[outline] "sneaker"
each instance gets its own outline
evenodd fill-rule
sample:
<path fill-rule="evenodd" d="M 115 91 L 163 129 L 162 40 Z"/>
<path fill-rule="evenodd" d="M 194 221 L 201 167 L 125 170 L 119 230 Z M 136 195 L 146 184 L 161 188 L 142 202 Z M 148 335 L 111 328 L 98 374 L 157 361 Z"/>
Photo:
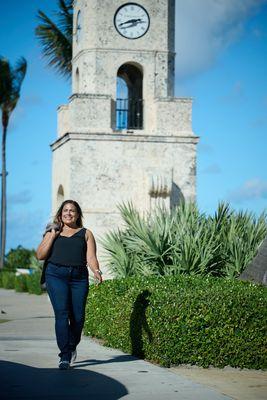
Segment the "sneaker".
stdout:
<path fill-rule="evenodd" d="M 66 370 L 70 368 L 70 362 L 66 360 L 60 360 L 59 365 L 59 369 L 64 370 Z"/>
<path fill-rule="evenodd" d="M 75 362 L 77 355 L 77 350 L 75 350 L 71 352 L 71 364 Z"/>

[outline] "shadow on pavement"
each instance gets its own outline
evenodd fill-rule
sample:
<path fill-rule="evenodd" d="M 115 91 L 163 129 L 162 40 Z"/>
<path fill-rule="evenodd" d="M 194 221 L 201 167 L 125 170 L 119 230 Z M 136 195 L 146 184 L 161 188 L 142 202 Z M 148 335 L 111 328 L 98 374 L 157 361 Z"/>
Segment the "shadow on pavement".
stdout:
<path fill-rule="evenodd" d="M 76 361 L 73 366 L 73 368 L 79 368 L 92 365 L 105 364 L 107 364 L 117 362 L 125 362 L 134 361 L 138 360 L 138 358 L 133 356 L 127 355 L 119 355 L 121 356 L 116 356 L 112 358 L 105 360 L 90 359 L 81 361 Z"/>
<path fill-rule="evenodd" d="M 72 368 L 66 371 L 62 371 L 58 369 L 50 368 L 37 368 L 11 362 L 4 361 L 0 361 L 1 387 L 1 400 L 8 400 L 23 399 L 27 400 L 36 399 L 63 399 L 80 400 L 86 399 L 103 400 L 113 400 L 120 399 L 128 393 L 127 389 L 119 382 L 102 374 L 85 370 Z"/>

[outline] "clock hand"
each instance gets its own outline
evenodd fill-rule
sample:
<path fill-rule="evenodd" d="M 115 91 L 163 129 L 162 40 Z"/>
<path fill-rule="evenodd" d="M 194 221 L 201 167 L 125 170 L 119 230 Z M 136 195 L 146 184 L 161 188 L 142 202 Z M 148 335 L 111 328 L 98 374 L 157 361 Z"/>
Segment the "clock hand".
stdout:
<path fill-rule="evenodd" d="M 136 26 L 139 22 L 140 23 L 144 22 L 139 18 L 137 19 L 131 19 L 119 24 L 119 27 L 121 27 L 126 24 L 131 24 L 126 27 Z"/>

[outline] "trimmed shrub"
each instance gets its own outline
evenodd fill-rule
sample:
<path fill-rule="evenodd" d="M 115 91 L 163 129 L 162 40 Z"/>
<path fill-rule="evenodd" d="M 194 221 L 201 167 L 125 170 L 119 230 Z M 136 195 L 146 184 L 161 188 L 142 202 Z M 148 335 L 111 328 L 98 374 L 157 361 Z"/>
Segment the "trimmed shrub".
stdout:
<path fill-rule="evenodd" d="M 27 289 L 30 294 L 34 294 L 39 295 L 43 293 L 42 289 L 40 285 L 40 281 L 41 273 L 38 271 L 30 275 L 26 275 L 26 281 Z"/>
<path fill-rule="evenodd" d="M 33 249 L 30 250 L 19 245 L 17 248 L 13 249 L 10 250 L 5 257 L 5 269 L 9 270 L 10 271 L 16 271 L 17 268 L 30 268 L 31 266 L 32 258 L 35 257 L 35 250 Z"/>
<path fill-rule="evenodd" d="M 14 287 L 16 292 L 27 292 L 27 275 L 23 274 L 16 276 L 15 277 L 15 282 Z"/>
<path fill-rule="evenodd" d="M 217 367 L 227 366 L 258 369 L 267 367 L 266 349 L 267 345 L 266 335 L 267 307 L 267 288 L 246 282 L 209 277 L 203 278 L 197 276 L 177 276 L 173 277 L 144 277 L 105 281 L 102 285 L 90 288 L 86 315 L 85 334 L 103 339 L 105 345 L 120 349 L 141 358 L 147 359 L 165 366 L 178 365 L 183 363 L 207 367 L 211 365 Z"/>
<path fill-rule="evenodd" d="M 5 270 L 0 272 L 0 287 L 7 289 L 14 289 L 18 292 L 28 292 L 31 294 L 35 294 L 39 295 L 43 293 L 40 283 L 41 272 L 37 271 L 32 274 L 28 275 L 29 274 L 23 274 L 16 276 L 15 273 L 11 272 Z"/>
<path fill-rule="evenodd" d="M 4 271 L 0 273 L 2 274 L 1 275 L 2 287 L 6 289 L 14 289 L 15 283 L 15 274 L 12 272 Z"/>

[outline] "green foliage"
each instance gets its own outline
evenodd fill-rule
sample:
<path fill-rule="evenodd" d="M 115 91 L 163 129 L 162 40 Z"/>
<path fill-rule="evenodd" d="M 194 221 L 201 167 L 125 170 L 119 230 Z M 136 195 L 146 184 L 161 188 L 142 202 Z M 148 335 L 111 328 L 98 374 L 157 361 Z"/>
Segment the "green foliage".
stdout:
<path fill-rule="evenodd" d="M 30 250 L 23 247 L 19 245 L 16 249 L 12 249 L 7 253 L 5 263 L 5 269 L 11 271 L 16 271 L 17 268 L 31 268 L 33 263 L 33 258 L 35 258 L 35 250 Z"/>
<path fill-rule="evenodd" d="M 57 22 L 52 21 L 45 13 L 40 10 L 38 12 L 38 18 L 40 23 L 36 28 L 35 33 L 42 47 L 43 56 L 48 60 L 48 65 L 56 69 L 62 75 L 70 77 L 72 68 L 72 57 L 73 15 L 72 0 L 58 0 L 58 11 L 56 12 Z"/>
<path fill-rule="evenodd" d="M 1 283 L 1 287 L 5 288 L 6 289 L 14 289 L 15 285 L 15 275 L 13 272 L 5 271 L 1 271 L 0 275 L 1 277 L 0 281 Z"/>
<path fill-rule="evenodd" d="M 0 55 L 0 106 L 2 113 L 2 124 L 4 128 L 8 126 L 9 119 L 12 112 L 15 108 L 20 97 L 20 92 L 22 83 L 25 77 L 26 72 L 27 68 L 27 64 L 26 60 L 22 57 L 18 60 L 14 67 L 12 67 L 8 60 Z"/>
<path fill-rule="evenodd" d="M 27 292 L 27 275 L 25 274 L 21 274 L 17 276 L 15 276 L 15 278 L 14 287 L 16 292 Z"/>
<path fill-rule="evenodd" d="M 267 288 L 244 282 L 221 278 L 179 275 L 174 277 L 137 277 L 103 282 L 100 286 L 92 287 L 90 291 L 86 313 L 85 334 L 103 339 L 105 345 L 120 349 L 131 354 L 159 363 L 164 366 L 177 365 L 184 363 L 207 367 L 211 365 L 218 367 L 230 366 L 234 367 L 259 369 L 267 367 L 266 347 L 267 295 Z"/>
<path fill-rule="evenodd" d="M 42 289 L 40 284 L 41 272 L 36 272 L 32 273 L 34 274 L 26 275 L 26 280 L 27 290 L 30 294 L 34 294 L 39 295 L 43 293 Z"/>
<path fill-rule="evenodd" d="M 199 211 L 195 204 L 182 204 L 169 212 L 163 209 L 159 209 L 143 217 L 138 213 L 131 204 L 118 206 L 125 224 L 125 228 L 117 231 L 108 233 L 102 240 L 102 244 L 106 252 L 106 257 L 110 270 L 116 278 L 135 276 L 168 275 L 178 275 L 182 274 L 193 275 L 226 277 L 233 278 L 239 276 L 255 255 L 259 246 L 267 233 L 267 227 L 266 214 L 262 214 L 257 220 L 252 213 L 245 212 L 235 212 L 231 210 L 228 204 L 220 203 L 214 216 L 207 216 Z"/>
<path fill-rule="evenodd" d="M 31 274 L 21 274 L 16 276 L 14 272 L 6 271 L 0 271 L 0 287 L 7 289 L 14 289 L 18 292 L 27 292 L 33 294 L 39 295 L 43 293 L 40 283 L 41 271 L 36 271 Z"/>
<path fill-rule="evenodd" d="M 29 262 L 29 268 L 36 272 L 37 271 L 42 271 L 43 261 L 39 261 L 36 257 L 36 253 L 33 249 L 30 255 Z"/>

